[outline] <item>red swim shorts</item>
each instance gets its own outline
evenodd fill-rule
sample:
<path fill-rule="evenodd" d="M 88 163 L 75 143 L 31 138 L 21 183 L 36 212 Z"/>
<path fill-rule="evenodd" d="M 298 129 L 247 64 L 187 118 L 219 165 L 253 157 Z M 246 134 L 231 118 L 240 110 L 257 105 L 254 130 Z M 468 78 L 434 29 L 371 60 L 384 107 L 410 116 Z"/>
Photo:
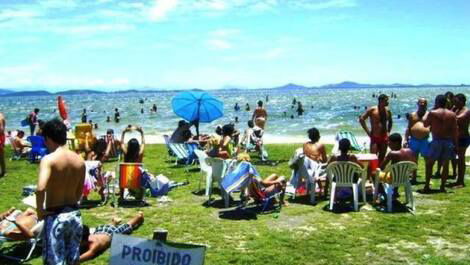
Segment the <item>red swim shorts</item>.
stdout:
<path fill-rule="evenodd" d="M 386 134 L 379 136 L 373 136 L 373 135 L 369 138 L 371 138 L 371 144 L 388 144 L 388 135 Z"/>
<path fill-rule="evenodd" d="M 5 145 L 5 141 L 6 139 L 5 134 L 0 134 L 0 149 L 3 149 Z"/>

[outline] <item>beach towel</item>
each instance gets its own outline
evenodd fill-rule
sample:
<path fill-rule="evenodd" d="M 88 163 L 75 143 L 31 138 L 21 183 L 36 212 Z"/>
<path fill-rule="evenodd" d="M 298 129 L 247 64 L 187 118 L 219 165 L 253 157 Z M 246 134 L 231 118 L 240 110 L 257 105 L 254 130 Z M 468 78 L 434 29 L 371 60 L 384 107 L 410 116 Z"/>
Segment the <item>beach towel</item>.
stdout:
<path fill-rule="evenodd" d="M 241 161 L 233 170 L 228 170 L 228 173 L 223 178 L 221 184 L 222 189 L 224 189 L 226 193 L 229 193 L 246 186 L 249 182 L 250 176 L 254 176 L 259 177 L 259 173 L 257 171 L 252 165 L 251 163 L 245 161 Z"/>

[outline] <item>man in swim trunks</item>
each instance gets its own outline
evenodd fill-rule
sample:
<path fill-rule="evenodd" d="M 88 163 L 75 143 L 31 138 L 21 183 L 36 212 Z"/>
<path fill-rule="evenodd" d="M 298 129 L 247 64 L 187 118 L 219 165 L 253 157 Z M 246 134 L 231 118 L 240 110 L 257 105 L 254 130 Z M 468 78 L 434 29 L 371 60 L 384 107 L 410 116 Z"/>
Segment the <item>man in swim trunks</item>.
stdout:
<path fill-rule="evenodd" d="M 428 113 L 427 108 L 427 100 L 424 98 L 419 98 L 417 104 L 418 108 L 417 111 L 408 114 L 407 117 L 408 121 L 408 125 L 407 129 L 405 133 L 405 147 L 409 147 L 413 152 L 416 156 L 416 163 L 418 162 L 418 158 L 419 154 L 426 160 L 428 156 L 429 150 L 429 139 L 430 131 L 428 127 L 424 127 L 423 120 L 424 116 Z M 416 183 L 416 170 L 413 175 L 412 183 Z"/>
<path fill-rule="evenodd" d="M 438 95 L 435 99 L 435 105 L 434 110 L 430 111 L 424 118 L 423 123 L 425 127 L 430 127 L 430 132 L 431 130 L 433 140 L 430 144 L 429 157 L 426 163 L 426 183 L 424 187 L 424 192 L 430 192 L 430 181 L 432 173 L 432 169 L 436 161 L 441 161 L 443 167 L 441 177 L 441 182 L 440 191 L 445 192 L 445 186 L 449 172 L 449 161 L 455 157 L 455 149 L 458 143 L 458 135 L 456 114 L 446 108 L 447 101 L 445 95 Z"/>
<path fill-rule="evenodd" d="M 252 117 L 253 122 L 254 120 L 255 125 L 263 129 L 264 131 L 266 121 L 268 116 L 266 109 L 263 107 L 263 103 L 261 100 L 257 102 L 257 107 L 254 111 Z"/>
<path fill-rule="evenodd" d="M 81 245 L 83 252 L 80 256 L 80 262 L 88 261 L 95 258 L 101 254 L 110 247 L 112 240 L 113 235 L 118 234 L 125 234 L 129 235 L 134 230 L 144 222 L 143 212 L 139 212 L 138 215 L 131 219 L 128 223 L 124 224 L 120 224 L 121 220 L 119 219 L 113 219 L 111 224 L 97 226 L 90 234 L 90 229 L 86 226 L 84 226 Z"/>
<path fill-rule="evenodd" d="M 5 160 L 4 153 L 4 148 L 6 139 L 5 130 L 6 122 L 3 113 L 0 113 L 0 168 L 1 172 L 0 173 L 0 177 L 1 177 L 5 176 L 6 172 Z"/>
<path fill-rule="evenodd" d="M 82 224 L 81 215 L 78 207 L 78 203 L 82 194 L 85 175 L 85 164 L 82 158 L 74 152 L 69 150 L 66 145 L 66 138 L 67 131 L 65 126 L 59 119 L 54 119 L 45 123 L 42 132 L 45 139 L 45 143 L 50 153 L 41 160 L 39 174 L 36 196 L 37 213 L 40 220 L 44 220 L 45 224 L 43 236 L 43 260 L 44 264 L 78 264 L 80 255 L 79 248 L 82 235 Z"/>
<path fill-rule="evenodd" d="M 466 106 L 466 98 L 464 94 L 457 94 L 454 98 L 454 103 L 455 107 L 454 111 L 457 117 L 458 133 L 458 150 L 457 148 L 458 159 L 457 163 L 458 169 L 458 176 L 456 184 L 456 187 L 465 187 L 464 181 L 465 169 L 465 154 L 467 149 L 470 144 L 469 128 L 470 118 L 470 110 Z"/>
<path fill-rule="evenodd" d="M 387 95 L 381 94 L 378 98 L 378 105 L 369 108 L 359 117 L 359 121 L 362 127 L 366 133 L 370 138 L 370 152 L 378 154 L 379 163 L 382 163 L 386 153 L 387 149 L 388 139 L 388 135 L 392 128 L 393 123 L 392 118 L 392 114 L 388 107 L 389 103 Z M 371 130 L 369 131 L 366 121 L 370 116 L 370 122 Z"/>

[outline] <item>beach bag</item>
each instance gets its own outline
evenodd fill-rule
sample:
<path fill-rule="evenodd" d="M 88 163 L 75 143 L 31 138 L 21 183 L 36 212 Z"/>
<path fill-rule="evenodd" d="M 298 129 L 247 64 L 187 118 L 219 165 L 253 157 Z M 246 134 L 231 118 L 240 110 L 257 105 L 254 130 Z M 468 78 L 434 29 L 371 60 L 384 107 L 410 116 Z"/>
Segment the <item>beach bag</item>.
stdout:
<path fill-rule="evenodd" d="M 147 184 L 147 188 L 149 188 L 151 196 L 156 197 L 165 195 L 169 192 L 170 188 L 170 181 L 167 177 L 163 175 L 151 176 L 150 175 L 145 172 L 144 174 L 147 174 L 147 178 L 148 180 Z"/>

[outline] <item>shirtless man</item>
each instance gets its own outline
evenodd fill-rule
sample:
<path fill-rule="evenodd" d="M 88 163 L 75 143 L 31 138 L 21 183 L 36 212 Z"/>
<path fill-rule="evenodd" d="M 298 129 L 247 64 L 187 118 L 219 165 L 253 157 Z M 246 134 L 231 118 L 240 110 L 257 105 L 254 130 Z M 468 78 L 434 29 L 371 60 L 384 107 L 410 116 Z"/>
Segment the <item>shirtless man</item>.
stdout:
<path fill-rule="evenodd" d="M 446 108 L 446 97 L 443 95 L 438 95 L 435 100 L 435 105 L 434 110 L 430 111 L 424 118 L 424 127 L 430 127 L 433 139 L 430 144 L 429 157 L 426 163 L 426 183 L 424 188 L 424 192 L 430 192 L 430 181 L 432 173 L 432 169 L 436 160 L 441 161 L 443 167 L 441 177 L 441 184 L 440 191 L 445 192 L 445 186 L 449 172 L 449 161 L 455 157 L 455 149 L 458 143 L 457 119 L 455 113 L 447 109 Z"/>
<path fill-rule="evenodd" d="M 416 156 L 416 163 L 418 162 L 418 158 L 419 154 L 426 160 L 428 156 L 429 150 L 429 139 L 430 131 L 428 127 L 424 127 L 423 120 L 424 116 L 428 113 L 427 108 L 427 100 L 424 98 L 419 98 L 417 104 L 418 108 L 417 111 L 407 114 L 408 126 L 405 133 L 405 147 L 409 147 L 413 152 Z M 412 183 L 416 183 L 416 170 L 413 175 Z"/>
<path fill-rule="evenodd" d="M 458 157 L 457 165 L 458 167 L 458 176 L 456 184 L 456 187 L 465 187 L 464 181 L 465 169 L 465 154 L 467 149 L 470 144 L 469 126 L 470 120 L 470 110 L 466 106 L 466 98 L 464 94 L 457 94 L 454 98 L 455 112 L 457 117 L 458 133 L 458 147 L 457 151 Z"/>
<path fill-rule="evenodd" d="M 399 162 L 405 161 L 416 162 L 418 156 L 410 148 L 402 147 L 402 138 L 400 134 L 396 133 L 389 136 L 389 147 L 391 150 L 386 156 L 383 162 L 381 163 L 380 168 L 384 171 L 389 163 L 393 165 Z M 382 183 L 383 182 L 392 183 L 391 175 L 380 172 L 382 173 L 378 176 Z M 394 188 L 394 197 L 398 196 L 398 188 Z M 379 191 L 380 193 L 384 193 L 383 186 L 380 186 Z M 377 201 L 374 203 L 378 203 L 381 201 Z"/>
<path fill-rule="evenodd" d="M 399 162 L 406 161 L 416 162 L 416 154 L 409 148 L 402 148 L 402 138 L 400 134 L 396 133 L 393 134 L 389 136 L 389 146 L 391 150 L 386 156 L 380 167 L 383 171 L 389 163 L 394 164 Z"/>
<path fill-rule="evenodd" d="M 82 233 L 82 224 L 81 215 L 77 205 L 82 193 L 85 175 L 85 164 L 82 158 L 74 152 L 69 150 L 66 145 L 66 135 L 67 131 L 65 126 L 59 119 L 54 119 L 47 122 L 43 127 L 42 134 L 45 138 L 45 143 L 50 153 L 41 160 L 39 174 L 36 196 L 36 201 L 38 218 L 45 221 L 43 251 L 43 260 L 44 264 L 78 264 L 80 255 L 79 249 Z"/>
<path fill-rule="evenodd" d="M 177 128 L 173 133 L 170 138 L 170 142 L 173 143 L 184 143 L 190 139 L 192 134 L 190 130 L 190 129 L 194 124 L 194 122 L 188 123 L 188 122 L 184 120 L 180 120 L 178 123 L 178 127 Z"/>
<path fill-rule="evenodd" d="M 362 127 L 370 138 L 370 152 L 378 154 L 379 163 L 382 163 L 386 153 L 387 149 L 388 139 L 388 134 L 390 133 L 393 124 L 391 111 L 389 110 L 388 105 L 389 105 L 388 98 L 385 94 L 381 94 L 378 98 L 378 106 L 374 106 L 367 109 L 366 112 L 359 117 L 359 121 Z M 371 129 L 370 131 L 365 121 L 370 117 L 370 123 Z"/>
<path fill-rule="evenodd" d="M 25 155 L 29 152 L 31 148 L 31 144 L 23 139 L 24 135 L 25 137 L 25 132 L 21 130 L 18 130 L 17 134 L 13 140 L 12 145 L 12 147 L 16 150 L 14 151 L 20 155 Z"/>
<path fill-rule="evenodd" d="M 253 122 L 254 120 L 255 125 L 263 129 L 264 131 L 266 121 L 268 116 L 268 115 L 265 108 L 263 107 L 263 103 L 261 100 L 257 102 L 257 107 L 254 111 L 252 117 Z"/>
<path fill-rule="evenodd" d="M 1 112 L 0 114 L 0 168 L 1 172 L 0 173 L 0 177 L 1 177 L 5 176 L 6 172 L 5 160 L 4 153 L 5 139 L 6 141 L 5 129 L 6 123 L 4 115 Z"/>
<path fill-rule="evenodd" d="M 101 254 L 110 247 L 112 240 L 113 234 L 129 234 L 144 222 L 143 212 L 139 212 L 138 215 L 131 219 L 128 223 L 119 225 L 122 220 L 114 219 L 112 220 L 112 224 L 105 225 L 101 225 L 95 228 L 91 235 L 88 227 L 84 226 L 81 244 L 82 248 L 85 252 L 80 255 L 80 262 L 84 262 L 95 258 Z"/>

